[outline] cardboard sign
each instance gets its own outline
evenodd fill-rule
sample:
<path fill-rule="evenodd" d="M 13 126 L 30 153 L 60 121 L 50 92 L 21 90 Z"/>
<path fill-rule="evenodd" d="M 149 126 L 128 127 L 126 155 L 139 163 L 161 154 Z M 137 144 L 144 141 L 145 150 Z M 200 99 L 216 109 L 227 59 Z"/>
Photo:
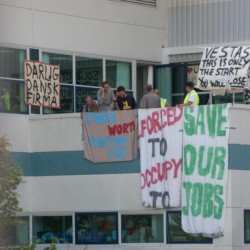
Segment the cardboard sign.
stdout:
<path fill-rule="evenodd" d="M 24 61 L 24 69 L 25 91 L 25 100 L 27 105 L 32 105 L 53 108 L 60 108 L 60 69 L 59 65 L 52 65 L 41 62 L 35 61 Z"/>

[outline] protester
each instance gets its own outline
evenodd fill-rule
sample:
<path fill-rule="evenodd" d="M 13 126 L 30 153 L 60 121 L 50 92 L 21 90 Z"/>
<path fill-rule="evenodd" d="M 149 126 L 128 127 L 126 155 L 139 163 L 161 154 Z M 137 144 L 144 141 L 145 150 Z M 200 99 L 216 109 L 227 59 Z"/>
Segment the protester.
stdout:
<path fill-rule="evenodd" d="M 135 109 L 137 105 L 137 104 L 133 96 L 131 95 L 126 94 L 125 89 L 123 86 L 119 86 L 117 89 L 116 94 L 116 99 L 114 105 L 116 110 L 128 110 Z"/>
<path fill-rule="evenodd" d="M 140 102 L 140 108 L 144 109 L 153 108 L 160 108 L 161 106 L 161 101 L 159 96 L 154 93 L 153 93 L 152 89 L 152 85 L 149 83 L 148 82 L 145 88 L 145 93 L 142 98 Z"/>
<path fill-rule="evenodd" d="M 162 98 L 160 97 L 161 103 L 161 108 L 163 108 L 169 106 L 166 98 Z M 160 91 L 158 90 L 160 89 L 154 89 L 153 92 L 159 96 L 160 96 Z"/>
<path fill-rule="evenodd" d="M 179 104 L 178 106 L 192 106 L 199 105 L 199 97 L 197 93 L 194 89 L 194 83 L 192 82 L 186 82 L 185 86 L 187 93 L 187 94 L 184 100 L 183 104 Z"/>
<path fill-rule="evenodd" d="M 110 111 L 114 109 L 114 101 L 115 97 L 112 89 L 110 89 L 110 85 L 109 82 L 105 81 L 102 85 L 102 88 L 99 89 L 97 93 L 97 97 L 99 109 L 99 111 Z"/>
<path fill-rule="evenodd" d="M 87 96 L 86 99 L 86 104 L 84 105 L 83 112 L 97 112 L 99 111 L 97 103 L 95 100 L 94 101 L 92 96 Z"/>

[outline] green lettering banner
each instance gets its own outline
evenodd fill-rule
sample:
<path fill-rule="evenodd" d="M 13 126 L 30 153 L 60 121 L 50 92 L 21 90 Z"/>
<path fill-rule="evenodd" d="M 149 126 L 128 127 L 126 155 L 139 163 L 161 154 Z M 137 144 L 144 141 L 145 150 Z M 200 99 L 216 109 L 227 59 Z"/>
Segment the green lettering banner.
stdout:
<path fill-rule="evenodd" d="M 182 190 L 182 227 L 185 232 L 195 234 L 201 234 L 208 237 L 217 237 L 223 235 L 225 221 L 226 203 L 226 192 L 228 168 L 228 153 L 229 123 L 228 117 L 230 104 L 222 104 L 218 105 L 196 106 L 185 107 L 184 111 L 183 130 L 183 167 Z"/>

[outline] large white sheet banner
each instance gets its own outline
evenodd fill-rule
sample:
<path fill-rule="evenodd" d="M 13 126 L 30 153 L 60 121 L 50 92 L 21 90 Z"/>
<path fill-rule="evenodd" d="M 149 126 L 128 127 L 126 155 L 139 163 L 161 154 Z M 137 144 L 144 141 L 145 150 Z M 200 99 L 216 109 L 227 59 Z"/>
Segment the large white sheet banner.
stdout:
<path fill-rule="evenodd" d="M 249 88 L 248 73 L 249 68 L 250 64 L 250 46 L 242 46 L 238 47 L 232 46 L 228 46 L 226 47 L 211 47 L 205 48 L 202 57 L 199 68 L 198 76 L 197 81 L 197 87 L 203 90 L 228 90 Z"/>
<path fill-rule="evenodd" d="M 195 234 L 202 234 L 208 237 L 217 237 L 223 235 L 225 221 L 226 203 L 226 192 L 228 168 L 228 149 L 229 127 L 228 112 L 230 104 L 218 104 L 220 105 L 197 106 L 185 107 L 183 115 L 183 164 L 182 197 L 182 227 L 185 232 Z"/>
<path fill-rule="evenodd" d="M 147 207 L 161 208 L 172 207 L 180 207 L 181 174 L 182 154 L 182 115 L 183 111 L 182 107 L 176 107 L 174 108 L 152 109 L 139 109 L 139 132 L 141 176 L 141 184 L 143 205 Z"/>

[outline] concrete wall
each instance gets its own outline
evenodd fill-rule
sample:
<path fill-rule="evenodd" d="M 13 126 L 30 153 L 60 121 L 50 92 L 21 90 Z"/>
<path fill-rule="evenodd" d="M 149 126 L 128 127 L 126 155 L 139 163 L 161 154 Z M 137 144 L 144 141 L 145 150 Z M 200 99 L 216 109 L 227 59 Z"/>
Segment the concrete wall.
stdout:
<path fill-rule="evenodd" d="M 105 0 L 46 0 L 42 1 L 36 0 L 22 0 L 18 1 L 12 0 L 0 0 L 0 43 L 9 45 L 42 48 L 49 50 L 66 51 L 83 53 L 95 55 L 105 55 L 110 57 L 136 59 L 151 61 L 162 61 L 162 45 L 165 44 L 166 36 L 167 8 L 167 1 L 163 0 L 157 0 L 157 8 L 142 7 L 134 5 Z"/>

